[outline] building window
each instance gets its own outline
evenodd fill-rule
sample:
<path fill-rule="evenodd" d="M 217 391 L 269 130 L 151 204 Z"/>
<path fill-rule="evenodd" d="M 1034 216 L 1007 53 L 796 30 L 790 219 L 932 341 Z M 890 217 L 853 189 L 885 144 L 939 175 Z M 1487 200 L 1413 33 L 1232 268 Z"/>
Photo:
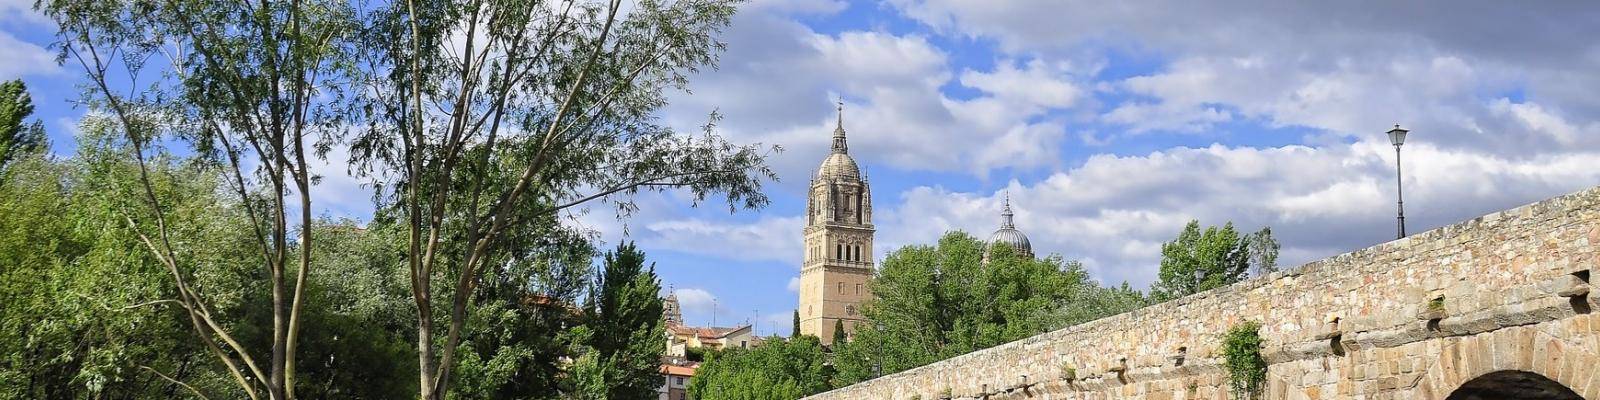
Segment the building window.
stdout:
<path fill-rule="evenodd" d="M 840 294 L 844 294 L 845 292 L 844 287 L 845 289 L 845 283 L 841 282 L 837 284 L 838 293 Z"/>
<path fill-rule="evenodd" d="M 676 381 L 676 382 L 678 385 L 682 385 L 684 384 L 684 380 L 683 377 L 675 377 Z"/>
<path fill-rule="evenodd" d="M 836 244 L 836 251 L 834 257 L 836 259 L 843 259 L 844 257 L 844 250 L 842 244 Z"/>
<path fill-rule="evenodd" d="M 747 341 L 741 341 L 740 343 L 740 347 L 743 348 L 747 348 Z"/>
<path fill-rule="evenodd" d="M 863 286 L 862 284 L 856 284 L 855 287 L 855 294 L 858 295 L 862 294 L 862 290 Z"/>

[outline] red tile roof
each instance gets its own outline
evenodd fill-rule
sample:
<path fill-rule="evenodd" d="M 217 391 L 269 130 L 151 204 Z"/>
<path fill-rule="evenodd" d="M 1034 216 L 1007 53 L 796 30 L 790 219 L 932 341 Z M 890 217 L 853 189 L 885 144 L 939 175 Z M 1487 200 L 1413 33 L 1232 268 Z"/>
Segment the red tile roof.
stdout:
<path fill-rule="evenodd" d="M 692 363 L 690 364 L 681 366 L 677 365 L 661 365 L 660 372 L 665 375 L 686 376 L 694 376 L 695 373 L 699 365 L 698 363 Z"/>

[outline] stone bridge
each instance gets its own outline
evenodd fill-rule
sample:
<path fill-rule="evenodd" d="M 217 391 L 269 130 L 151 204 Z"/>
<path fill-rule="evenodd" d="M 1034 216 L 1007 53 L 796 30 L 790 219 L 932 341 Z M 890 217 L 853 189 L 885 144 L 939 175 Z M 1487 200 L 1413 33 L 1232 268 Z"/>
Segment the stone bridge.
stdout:
<path fill-rule="evenodd" d="M 1199 294 L 975 352 L 810 397 L 816 399 L 1223 399 L 1231 397 L 1219 345 L 1226 330 L 1245 321 L 1259 322 L 1268 369 L 1262 399 L 1519 399 L 1600 400 L 1600 314 L 1592 312 L 1598 303 L 1589 283 L 1600 265 L 1600 187 L 1481 217 Z"/>

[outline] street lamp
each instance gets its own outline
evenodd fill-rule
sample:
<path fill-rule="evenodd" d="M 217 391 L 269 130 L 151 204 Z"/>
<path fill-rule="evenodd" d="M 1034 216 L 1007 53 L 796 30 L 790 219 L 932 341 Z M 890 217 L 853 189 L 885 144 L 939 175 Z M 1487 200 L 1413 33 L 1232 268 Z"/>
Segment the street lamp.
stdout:
<path fill-rule="evenodd" d="M 1387 132 L 1392 144 L 1395 148 L 1396 154 L 1397 192 L 1397 205 L 1398 209 L 1397 220 L 1397 239 L 1406 237 L 1404 217 L 1403 198 L 1403 186 L 1402 182 L 1403 178 L 1401 167 L 1401 148 L 1409 131 L 1401 128 L 1397 123 L 1395 127 Z"/>

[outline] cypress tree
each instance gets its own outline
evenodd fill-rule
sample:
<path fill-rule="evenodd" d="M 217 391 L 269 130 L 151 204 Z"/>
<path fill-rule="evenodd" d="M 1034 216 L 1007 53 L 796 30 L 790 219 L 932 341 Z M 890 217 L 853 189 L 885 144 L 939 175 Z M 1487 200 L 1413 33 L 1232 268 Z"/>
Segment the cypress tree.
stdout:
<path fill-rule="evenodd" d="M 833 346 L 838 346 L 847 341 L 844 325 L 842 319 L 836 321 L 833 334 Z"/>

